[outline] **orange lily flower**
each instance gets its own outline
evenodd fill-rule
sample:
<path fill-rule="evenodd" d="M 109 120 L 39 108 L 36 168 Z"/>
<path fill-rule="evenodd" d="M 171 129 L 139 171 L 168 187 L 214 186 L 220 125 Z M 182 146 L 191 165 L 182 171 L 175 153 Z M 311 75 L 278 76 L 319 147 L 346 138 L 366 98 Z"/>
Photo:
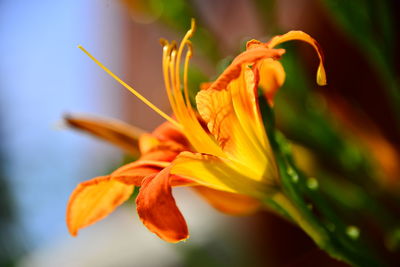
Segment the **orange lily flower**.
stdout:
<path fill-rule="evenodd" d="M 283 42 L 296 39 L 305 41 L 314 46 L 320 58 L 320 63 L 317 74 L 317 83 L 326 84 L 322 55 L 314 39 L 302 32 L 294 31 L 275 37 L 269 43 L 263 43 L 253 40 L 248 43 L 246 51 L 238 55 L 217 80 L 202 89 L 196 96 L 197 111 L 190 105 L 187 82 L 188 65 L 192 54 L 192 47 L 189 39 L 194 33 L 194 20 L 192 26 L 178 46 L 163 40 L 163 71 L 167 93 L 175 118 L 170 117 L 156 107 L 99 62 L 82 47 L 81 49 L 109 74 L 162 116 L 170 122 L 161 126 L 169 129 L 165 131 L 157 130 L 150 135 L 144 135 L 139 141 L 142 157 L 137 161 L 124 166 L 107 176 L 96 178 L 79 185 L 72 195 L 68 206 L 67 221 L 71 234 L 75 235 L 79 229 L 97 221 L 107 215 L 130 196 L 134 186 L 141 186 L 136 202 L 139 216 L 148 229 L 166 241 L 177 242 L 186 239 L 188 235 L 186 223 L 176 204 L 171 192 L 171 187 L 182 185 L 192 186 L 215 207 L 230 213 L 241 213 L 259 205 L 259 200 L 271 197 L 279 191 L 279 176 L 273 153 L 265 131 L 257 101 L 258 86 L 262 86 L 269 102 L 272 103 L 275 92 L 283 82 L 284 72 L 278 60 L 286 51 L 273 48 Z M 182 56 L 185 51 L 183 77 L 181 82 L 180 69 Z M 163 139 L 159 137 L 164 134 L 170 137 Z"/>
<path fill-rule="evenodd" d="M 91 180 L 79 184 L 71 196 L 67 210 L 67 224 L 70 232 L 73 236 L 77 235 L 79 229 L 94 223 L 105 217 L 121 204 L 129 198 L 133 191 L 134 186 L 147 187 L 141 183 L 145 177 L 157 174 L 171 162 L 181 151 L 190 150 L 190 146 L 184 135 L 173 125 L 169 122 L 165 122 L 150 134 L 145 133 L 139 129 L 115 120 L 96 119 L 81 117 L 67 116 L 65 120 L 69 126 L 89 133 L 97 137 L 117 145 L 131 155 L 137 156 L 139 150 L 142 156 L 136 161 L 122 166 L 108 176 L 97 177 Z M 204 197 L 213 207 L 222 212 L 233 215 L 244 215 L 256 211 L 260 205 L 258 201 L 245 196 L 218 191 L 201 186 L 193 186 L 194 191 Z M 176 215 L 169 213 L 170 218 L 179 220 L 171 222 L 179 226 L 181 233 L 173 239 L 160 235 L 167 240 L 173 242 L 181 236 L 187 236 L 187 229 L 186 224 L 180 214 Z M 191 181 L 174 175 L 171 186 L 196 185 Z"/>

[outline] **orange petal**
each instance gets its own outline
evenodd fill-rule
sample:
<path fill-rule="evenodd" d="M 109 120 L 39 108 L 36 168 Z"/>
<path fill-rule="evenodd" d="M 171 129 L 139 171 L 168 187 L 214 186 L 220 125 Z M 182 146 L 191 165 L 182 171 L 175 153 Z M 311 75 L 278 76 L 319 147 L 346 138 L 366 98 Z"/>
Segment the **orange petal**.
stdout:
<path fill-rule="evenodd" d="M 147 176 L 158 173 L 170 163 L 166 162 L 146 160 L 140 160 L 127 164 L 121 167 L 116 170 L 110 175 L 112 179 L 123 183 L 129 185 L 141 186 L 143 179 Z"/>
<path fill-rule="evenodd" d="M 209 130 L 216 140 L 223 151 L 242 162 L 250 161 L 254 162 L 254 157 L 258 156 L 251 149 L 251 141 L 239 122 L 233 107 L 231 92 L 226 90 L 216 90 L 208 89 L 200 91 L 197 95 L 196 99 L 198 110 L 201 116 L 206 123 Z"/>
<path fill-rule="evenodd" d="M 216 90 L 208 89 L 199 92 L 196 97 L 196 100 L 199 113 L 207 124 L 209 131 L 213 135 L 224 152 L 235 158 L 239 161 L 245 163 L 256 163 L 258 158 L 263 157 L 263 155 L 259 155 L 253 150 L 257 150 L 253 145 L 249 137 L 237 118 L 233 105 L 231 92 L 226 90 Z"/>
<path fill-rule="evenodd" d="M 255 63 L 260 60 L 268 58 L 277 59 L 285 52 L 283 49 L 271 49 L 263 46 L 259 46 L 248 50 L 243 52 L 237 56 L 231 64 L 218 78 L 208 89 L 221 90 L 226 89 L 228 84 L 239 76 L 241 72 L 243 64 L 248 64 Z"/>
<path fill-rule="evenodd" d="M 196 186 L 197 184 L 197 183 L 190 179 L 186 178 L 176 175 L 171 174 L 170 177 L 170 184 L 172 187 L 187 186 Z"/>
<path fill-rule="evenodd" d="M 174 141 L 174 142 L 183 146 L 188 147 L 189 143 L 187 139 L 180 129 L 179 130 L 176 126 L 169 122 L 165 122 L 155 129 L 152 133 L 152 135 L 161 141 Z"/>
<path fill-rule="evenodd" d="M 138 160 L 138 161 L 127 164 L 121 167 L 116 170 L 110 175 L 111 179 L 116 180 L 125 184 L 130 185 L 141 186 L 144 178 L 148 176 L 157 174 L 169 165 L 169 162 L 154 161 L 148 160 Z M 176 175 L 172 175 L 170 181 L 172 186 L 184 186 L 193 185 L 194 183 L 193 181 Z"/>
<path fill-rule="evenodd" d="M 69 126 L 75 129 L 81 130 L 91 134 L 99 138 L 118 146 L 127 152 L 135 156 L 139 155 L 138 148 L 138 139 L 140 135 L 144 133 L 144 131 L 132 126 L 122 122 L 116 120 L 104 119 L 98 119 L 83 117 L 76 117 L 68 115 L 69 116 L 65 116 L 65 120 Z"/>
<path fill-rule="evenodd" d="M 205 90 L 209 88 L 212 84 L 212 82 L 204 82 L 200 84 L 200 90 Z"/>
<path fill-rule="evenodd" d="M 310 44 L 314 48 L 318 55 L 320 61 L 319 64 L 317 72 L 317 84 L 320 85 L 325 85 L 327 84 L 326 73 L 324 67 L 324 56 L 321 48 L 319 44 L 309 35 L 301 31 L 291 31 L 287 33 L 282 35 L 276 36 L 269 41 L 271 42 L 267 43 L 267 44 L 269 48 L 273 48 L 278 45 L 285 42 L 293 40 L 298 40 L 306 42 Z"/>
<path fill-rule="evenodd" d="M 259 84 L 263 90 L 264 94 L 270 105 L 274 105 L 273 104 L 274 97 L 277 91 L 282 85 L 285 79 L 285 73 L 283 67 L 280 62 L 270 59 L 266 59 L 261 61 L 259 67 L 258 65 L 259 71 L 259 78 L 260 76 Z"/>
<path fill-rule="evenodd" d="M 150 134 L 144 134 L 140 137 L 139 141 L 139 145 L 141 153 L 143 154 L 156 149 L 159 147 L 167 147 L 171 150 L 185 150 L 189 147 L 189 143 L 185 136 L 176 126 L 169 122 L 165 122 L 158 127 Z"/>
<path fill-rule="evenodd" d="M 171 189 L 169 168 L 166 168 L 158 174 L 147 177 L 143 182 L 136 200 L 138 214 L 143 223 L 149 230 L 157 235 L 162 239 L 168 242 L 178 242 L 186 239 L 189 237 L 188 230 L 185 220 L 178 208 L 172 195 Z"/>
<path fill-rule="evenodd" d="M 252 196 L 256 198 L 261 198 L 276 192 L 277 178 L 268 173 L 272 172 L 268 169 L 272 166 L 267 166 L 262 169 L 257 169 L 251 168 L 236 161 L 217 157 L 216 156 L 196 153 L 182 152 L 172 164 L 171 173 L 177 175 L 187 178 L 199 184 L 218 190 L 234 193 Z"/>
<path fill-rule="evenodd" d="M 260 111 L 258 105 L 257 94 L 258 84 L 257 77 L 258 71 L 251 69 L 245 64 L 243 64 L 240 76 L 229 84 L 228 89 L 231 93 L 232 97 L 232 101 L 236 115 L 242 127 L 246 132 L 247 134 L 252 140 L 257 142 L 255 146 L 264 149 L 262 153 L 266 152 L 270 153 L 270 149 Z"/>
<path fill-rule="evenodd" d="M 257 104 L 253 89 L 253 83 L 248 81 L 251 79 L 245 75 L 245 69 L 240 76 L 229 84 L 227 90 L 217 90 L 209 89 L 200 91 L 196 97 L 197 108 L 201 116 L 207 124 L 209 130 L 218 142 L 219 145 L 227 155 L 252 168 L 261 170 L 265 168 L 267 159 L 266 155 L 271 152 L 260 115 L 257 109 Z M 253 72 L 250 69 L 248 73 L 250 76 Z M 243 69 L 247 68 L 244 65 Z"/>
<path fill-rule="evenodd" d="M 158 134 L 158 138 L 156 134 L 152 133 L 153 134 L 144 134 L 140 137 L 139 142 L 140 150 L 142 154 L 141 159 L 150 160 L 169 161 L 173 160 L 178 153 L 185 150 L 190 150 L 188 142 L 182 134 L 180 133 L 183 137 L 176 136 L 169 137 L 169 136 L 162 135 Z M 175 137 L 178 139 L 176 140 L 171 140 Z"/>
<path fill-rule="evenodd" d="M 159 146 L 160 144 L 160 140 L 159 140 L 151 134 L 144 134 L 140 136 L 139 141 L 139 147 L 141 154 L 143 154 L 147 153 L 152 150 L 153 150 Z"/>
<path fill-rule="evenodd" d="M 134 187 L 132 186 L 126 185 L 117 181 L 111 180 L 109 176 L 101 176 L 79 184 L 71 195 L 67 208 L 66 220 L 69 231 L 72 236 L 76 236 L 79 229 L 86 227 L 104 218 L 129 198 L 132 193 Z"/>
<path fill-rule="evenodd" d="M 184 146 L 179 144 L 174 141 L 167 141 L 161 142 L 152 135 L 146 134 L 141 136 L 140 143 L 141 150 L 143 153 L 139 160 L 123 166 L 118 169 L 111 174 L 112 178 L 121 182 L 128 184 L 139 186 L 141 185 L 143 178 L 149 175 L 158 173 L 164 168 L 168 166 L 170 162 L 172 162 L 180 152 L 184 150 Z"/>
<path fill-rule="evenodd" d="M 244 195 L 231 193 L 212 189 L 204 186 L 195 186 L 191 187 L 208 202 L 213 207 L 221 212 L 232 215 L 247 215 L 253 213 L 258 210 L 260 206 L 260 202 L 253 198 Z"/>
<path fill-rule="evenodd" d="M 231 96 L 229 92 L 225 90 L 220 91 L 208 89 L 199 92 L 196 96 L 196 101 L 198 110 L 201 117 L 205 121 L 210 132 L 215 138 L 223 149 L 226 149 L 226 146 L 230 147 L 233 142 L 231 137 L 232 129 L 235 125 L 238 125 L 236 117 L 233 110 L 233 106 L 231 100 Z"/>
<path fill-rule="evenodd" d="M 166 162 L 170 162 L 175 159 L 175 157 L 183 150 L 176 148 L 172 147 L 167 144 L 166 143 L 164 148 L 163 145 L 162 145 L 153 151 L 143 154 L 140 158 L 140 160 L 160 161 Z"/>

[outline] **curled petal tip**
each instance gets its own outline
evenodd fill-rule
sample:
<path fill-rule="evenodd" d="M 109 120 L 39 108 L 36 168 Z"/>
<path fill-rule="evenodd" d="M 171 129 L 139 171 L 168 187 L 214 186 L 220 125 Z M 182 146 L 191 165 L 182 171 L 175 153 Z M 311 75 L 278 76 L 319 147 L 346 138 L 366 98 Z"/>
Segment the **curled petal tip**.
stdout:
<path fill-rule="evenodd" d="M 327 85 L 327 81 L 326 74 L 325 70 L 322 64 L 320 64 L 317 71 L 317 84 L 321 86 L 323 86 Z"/>
<path fill-rule="evenodd" d="M 298 40 L 303 41 L 309 44 L 314 48 L 318 55 L 320 61 L 317 72 L 317 84 L 321 86 L 323 86 L 327 84 L 326 77 L 326 73 L 324 67 L 324 56 L 321 48 L 317 41 L 314 39 L 309 35 L 301 31 L 291 31 L 283 35 L 276 36 L 268 43 L 268 47 L 273 48 L 278 45 L 285 42 L 294 40 Z"/>
<path fill-rule="evenodd" d="M 77 230 L 69 229 L 69 232 L 72 237 L 77 237 L 78 235 L 78 231 Z"/>

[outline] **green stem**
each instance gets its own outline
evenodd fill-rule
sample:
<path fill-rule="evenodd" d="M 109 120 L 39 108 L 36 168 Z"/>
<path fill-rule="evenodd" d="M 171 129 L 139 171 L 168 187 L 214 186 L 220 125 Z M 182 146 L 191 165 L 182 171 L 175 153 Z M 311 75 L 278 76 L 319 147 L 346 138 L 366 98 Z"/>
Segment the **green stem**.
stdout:
<path fill-rule="evenodd" d="M 310 236 L 319 247 L 323 247 L 327 242 L 329 238 L 326 234 L 324 230 L 314 224 L 310 223 L 310 220 L 307 219 L 293 203 L 293 202 L 285 196 L 282 192 L 278 192 L 272 197 L 273 201 L 283 208 L 292 219 L 296 223 Z"/>
<path fill-rule="evenodd" d="M 339 237 L 335 235 L 331 235 L 327 229 L 322 226 L 311 212 L 301 205 L 297 205 L 282 192 L 278 192 L 271 199 L 274 203 L 284 210 L 287 215 L 303 230 L 309 235 L 318 246 L 320 248 L 336 259 L 346 262 L 354 266 L 379 266 L 377 262 L 373 259 L 371 255 L 364 255 L 365 253 L 351 244 L 344 244 L 339 241 Z"/>

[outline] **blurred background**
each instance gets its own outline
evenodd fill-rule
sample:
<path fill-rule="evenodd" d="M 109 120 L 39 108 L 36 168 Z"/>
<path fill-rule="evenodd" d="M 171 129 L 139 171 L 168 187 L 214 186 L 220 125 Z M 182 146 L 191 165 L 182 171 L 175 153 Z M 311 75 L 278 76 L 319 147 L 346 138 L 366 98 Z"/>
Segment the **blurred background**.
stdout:
<path fill-rule="evenodd" d="M 316 247 L 304 233 L 276 215 L 265 211 L 249 217 L 234 218 L 218 213 L 189 191 L 180 189 L 174 191 L 176 199 L 189 225 L 192 237 L 186 242 L 177 245 L 165 243 L 146 230 L 137 217 L 133 201 L 127 203 L 106 219 L 82 231 L 77 239 L 70 237 L 65 224 L 65 208 L 70 194 L 77 183 L 108 172 L 121 164 L 124 156 L 120 150 L 110 145 L 66 128 L 61 121 L 64 114 L 85 114 L 119 119 L 149 131 L 164 121 L 113 80 L 85 56 L 76 46 L 80 43 L 108 67 L 164 111 L 170 112 L 162 79 L 160 37 L 179 40 L 190 26 L 190 18 L 196 18 L 199 27 L 194 39 L 195 56 L 190 71 L 190 87 L 195 92 L 200 83 L 214 79 L 244 47 L 245 42 L 253 38 L 267 42 L 272 36 L 292 30 L 303 30 L 318 40 L 325 53 L 328 86 L 318 88 L 314 81 L 318 58 L 310 47 L 302 43 L 286 44 L 287 53 L 282 60 L 286 71 L 286 83 L 277 96 L 275 111 L 277 125 L 296 145 L 294 151 L 299 166 L 309 175 L 317 178 L 330 201 L 341 203 L 349 209 L 342 212 L 363 229 L 373 232 L 372 243 L 392 262 L 399 262 L 400 232 L 400 188 L 400 105 L 398 27 L 398 1 L 284 0 L 254 1 L 238 0 L 181 0 L 161 1 L 119 0 L 52 1 L 0 0 L 0 266 L 322 266 L 346 266 L 331 259 Z M 379 203 L 383 203 L 391 217 L 384 216 Z M 359 218 L 352 219 L 354 209 L 361 211 Z"/>

